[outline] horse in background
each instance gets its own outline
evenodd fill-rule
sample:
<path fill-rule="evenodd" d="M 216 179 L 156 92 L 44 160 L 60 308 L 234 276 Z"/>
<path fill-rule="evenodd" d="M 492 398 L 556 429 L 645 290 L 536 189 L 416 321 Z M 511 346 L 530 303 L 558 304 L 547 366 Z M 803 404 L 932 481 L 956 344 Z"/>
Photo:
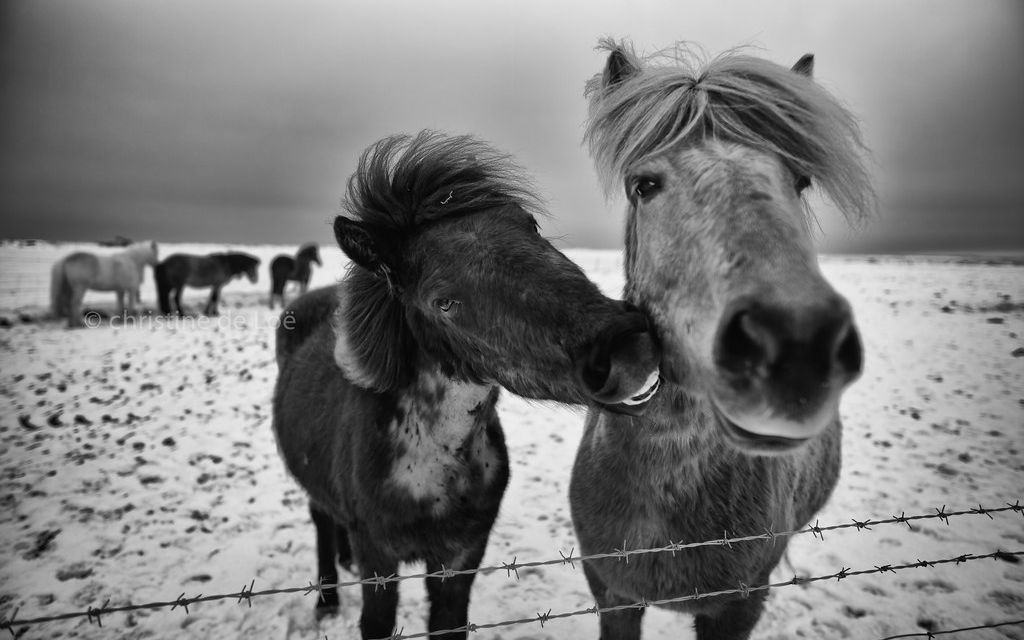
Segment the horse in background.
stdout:
<path fill-rule="evenodd" d="M 297 281 L 300 286 L 300 294 L 306 293 L 312 272 L 311 263 L 322 266 L 317 243 L 306 243 L 300 247 L 294 257 L 283 254 L 276 255 L 270 263 L 271 285 L 271 291 L 269 304 L 270 310 L 274 308 L 276 298 L 284 308 L 284 292 L 288 281 Z"/>
<path fill-rule="evenodd" d="M 162 314 L 174 313 L 181 316 L 184 312 L 181 302 L 183 290 L 186 286 L 196 288 L 211 288 L 210 295 L 203 311 L 205 315 L 217 315 L 220 290 L 230 280 L 244 276 L 252 283 L 257 283 L 260 259 L 248 253 L 237 252 L 211 253 L 205 256 L 181 253 L 173 254 L 162 261 L 154 268 L 154 273 L 160 310 Z M 173 311 L 170 303 L 173 295 Z"/>
<path fill-rule="evenodd" d="M 862 348 L 849 303 L 822 277 L 812 244 L 805 191 L 815 183 L 852 221 L 873 213 L 876 203 L 857 120 L 812 78 L 813 56 L 803 56 L 792 69 L 734 51 L 702 63 L 683 48 L 644 59 L 627 44 L 605 41 L 609 53 L 605 69 L 588 82 L 589 115 L 585 138 L 607 190 L 624 188 L 628 201 L 625 255 L 626 299 L 650 315 L 662 351 L 661 372 L 664 383 L 642 417 L 626 418 L 598 409 L 590 410 L 570 481 L 570 505 L 579 542 L 585 554 L 689 542 L 803 527 L 828 499 L 838 479 L 841 460 L 840 396 L 862 371 Z M 765 584 L 786 549 L 787 538 L 769 542 L 743 543 L 584 563 L 585 576 L 600 608 Z M 746 640 L 763 612 L 767 590 L 747 594 L 687 600 L 673 607 L 694 614 L 698 640 Z M 601 612 L 601 640 L 637 640 L 640 636 L 643 607 Z"/>
<path fill-rule="evenodd" d="M 657 354 L 642 313 L 604 296 L 582 271 L 538 233 L 534 214 L 541 210 L 523 177 L 507 157 L 475 139 L 424 132 L 415 137 L 399 136 L 383 139 L 364 152 L 349 182 L 344 206 L 348 215 L 334 221 L 335 239 L 353 264 L 338 286 L 316 289 L 294 300 L 285 310 L 277 331 L 276 349 L 279 374 L 274 393 L 273 429 L 286 467 L 307 493 L 317 537 L 319 585 L 338 582 L 338 564 L 348 566 L 354 560 L 363 579 L 396 574 L 400 562 L 425 561 L 427 572 L 478 568 L 508 480 L 508 456 L 496 407 L 500 385 L 521 396 L 580 404 L 600 403 L 624 411 L 640 411 L 657 371 Z M 430 631 L 446 639 L 464 638 L 473 573 L 426 580 Z M 398 583 L 363 586 L 360 627 L 363 638 L 387 637 L 393 633 L 398 599 Z M 322 588 L 316 617 L 336 612 L 340 603 L 336 587 Z"/>
<path fill-rule="evenodd" d="M 143 277 L 145 265 L 155 266 L 158 260 L 158 246 L 155 241 L 137 243 L 120 252 L 109 255 L 98 255 L 88 252 L 75 252 L 58 260 L 51 269 L 51 315 L 56 318 L 67 317 L 69 327 L 84 327 L 81 315 L 81 304 L 87 289 L 116 292 L 118 316 L 127 312 L 133 314 L 139 302 L 139 290 Z M 127 310 L 124 302 L 127 295 Z"/>

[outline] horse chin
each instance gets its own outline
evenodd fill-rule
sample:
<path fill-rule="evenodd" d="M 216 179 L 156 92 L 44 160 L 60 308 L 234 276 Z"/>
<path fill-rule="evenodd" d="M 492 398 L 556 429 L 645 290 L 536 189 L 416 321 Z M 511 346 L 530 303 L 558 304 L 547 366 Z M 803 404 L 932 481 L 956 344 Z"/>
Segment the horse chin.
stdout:
<path fill-rule="evenodd" d="M 784 455 L 797 451 L 824 429 L 814 428 L 807 429 L 807 425 L 794 425 L 789 429 L 773 429 L 773 431 L 787 431 L 786 435 L 761 431 L 761 427 L 756 431 L 743 427 L 727 415 L 716 402 L 712 401 L 712 411 L 716 425 L 729 444 L 741 452 L 753 455 Z M 777 423 L 772 427 L 779 427 Z"/>

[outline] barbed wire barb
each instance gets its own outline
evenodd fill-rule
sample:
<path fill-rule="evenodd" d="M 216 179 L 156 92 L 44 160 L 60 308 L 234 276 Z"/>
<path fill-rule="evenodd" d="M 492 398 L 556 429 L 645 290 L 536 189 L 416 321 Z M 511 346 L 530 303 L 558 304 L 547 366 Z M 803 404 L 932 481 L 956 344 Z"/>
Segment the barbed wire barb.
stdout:
<path fill-rule="evenodd" d="M 543 628 L 546 623 L 550 617 L 552 609 L 550 607 L 547 612 L 543 614 L 539 613 L 536 614 L 542 628 Z"/>
<path fill-rule="evenodd" d="M 7 629 L 11 634 L 12 638 L 17 638 L 17 634 L 14 630 L 14 626 L 17 615 L 20 610 L 20 607 L 16 607 L 9 618 L 5 620 L 0 621 L 0 626 Z"/>
<path fill-rule="evenodd" d="M 244 583 L 238 597 L 238 603 L 241 603 L 243 599 L 248 603 L 248 607 L 252 608 L 252 597 L 255 578 L 253 578 L 247 589 Z M 322 599 L 322 586 L 315 589 L 318 591 L 319 598 Z M 322 585 L 322 578 L 318 580 L 318 584 Z M 310 581 L 310 587 L 312 587 L 312 583 Z M 308 594 L 310 590 L 305 593 Z"/>
<path fill-rule="evenodd" d="M 819 525 L 819 520 L 816 520 L 814 525 L 809 527 L 812 537 L 816 537 L 823 542 L 824 539 L 822 529 Z"/>
<path fill-rule="evenodd" d="M 567 557 L 561 550 L 558 551 L 563 560 L 563 564 L 569 564 L 575 571 L 575 565 L 573 561 L 573 554 L 576 547 L 572 547 Z"/>
<path fill-rule="evenodd" d="M 979 504 L 977 509 L 971 509 L 972 513 L 975 513 L 981 515 L 986 515 L 991 519 L 995 519 L 983 506 Z"/>
<path fill-rule="evenodd" d="M 517 556 L 514 556 L 512 563 L 502 563 L 503 567 L 507 573 L 507 577 L 511 577 L 511 575 L 514 571 L 517 582 L 520 578 L 518 571 Z"/>
<path fill-rule="evenodd" d="M 444 567 L 446 566 L 442 562 L 440 570 L 441 574 L 440 578 L 442 583 L 446 580 L 450 578 L 455 577 L 456 573 L 453 569 Z"/>
<path fill-rule="evenodd" d="M 905 524 L 908 526 L 909 530 L 914 531 L 913 527 L 908 520 L 905 514 L 905 512 L 901 512 L 901 514 L 899 517 L 893 516 L 893 518 L 896 522 Z"/>

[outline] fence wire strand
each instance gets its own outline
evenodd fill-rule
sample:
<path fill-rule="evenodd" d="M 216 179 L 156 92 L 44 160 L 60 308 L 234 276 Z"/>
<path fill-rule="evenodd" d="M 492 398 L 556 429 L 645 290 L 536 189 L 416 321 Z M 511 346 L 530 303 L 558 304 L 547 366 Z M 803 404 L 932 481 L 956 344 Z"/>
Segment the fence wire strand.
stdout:
<path fill-rule="evenodd" d="M 991 623 L 980 625 L 935 631 L 929 631 L 913 632 L 896 635 L 887 636 L 878 640 L 896 640 L 906 638 L 932 638 L 944 635 L 950 635 L 963 632 L 997 628 L 1007 626 L 1020 625 L 1024 624 L 1024 619 L 1020 619 Z"/>
<path fill-rule="evenodd" d="M 913 531 L 912 522 L 938 520 L 948 525 L 951 518 L 985 515 L 992 520 L 994 514 L 1012 512 L 1024 515 L 1024 508 L 1019 499 L 1002 507 L 978 507 L 946 512 L 946 505 L 933 509 L 934 513 L 893 516 L 889 518 L 859 520 L 851 518 L 851 522 L 822 526 L 819 522 L 800 529 L 778 532 L 769 529 L 759 534 L 731 537 L 725 531 L 722 538 L 688 543 L 670 542 L 667 546 L 635 549 L 615 549 L 610 552 L 574 556 L 574 549 L 567 555 L 559 551 L 560 558 L 519 563 L 516 557 L 510 562 L 473 569 L 457 570 L 443 567 L 435 572 L 370 577 L 358 580 L 259 590 L 254 590 L 255 578 L 238 592 L 188 597 L 183 593 L 174 599 L 144 603 L 109 606 L 109 598 L 102 606 L 58 614 L 22 619 L 17 619 L 18 609 L 8 618 L 0 621 L 0 630 L 10 631 L 13 637 L 15 628 L 24 629 L 29 626 L 84 617 L 90 622 L 102 627 L 102 617 L 115 613 L 168 608 L 172 610 L 179 608 L 189 615 L 188 607 L 198 603 L 227 600 L 247 603 L 251 608 L 253 598 L 296 593 L 320 595 L 326 589 L 371 586 L 381 588 L 390 583 L 416 579 L 437 578 L 443 580 L 459 575 L 505 572 L 507 577 L 519 578 L 518 569 L 559 565 L 576 566 L 575 562 L 605 559 L 618 559 L 627 562 L 631 556 L 656 553 L 676 553 L 688 549 L 706 546 L 725 546 L 754 541 L 773 542 L 778 538 L 809 534 L 822 541 L 825 533 L 846 529 L 869 530 L 876 526 L 904 524 Z M 835 578 L 839 580 L 849 576 L 889 572 L 896 570 L 963 562 L 985 558 L 1007 559 L 1024 553 L 997 551 L 983 556 L 965 555 L 938 561 L 920 561 L 904 565 L 886 565 L 855 572 L 844 569 L 835 574 L 808 578 L 794 578 L 786 582 L 754 586 L 741 585 L 737 588 L 716 592 L 691 594 L 662 601 L 649 601 L 620 606 L 598 611 L 594 608 L 559 614 L 539 614 L 534 618 L 478 625 L 467 625 L 466 629 L 473 630 L 540 621 L 542 625 L 549 620 L 605 611 L 643 607 L 739 593 L 744 595 L 773 587 L 807 583 Z M 442 632 L 391 636 L 389 640 L 425 637 Z"/>

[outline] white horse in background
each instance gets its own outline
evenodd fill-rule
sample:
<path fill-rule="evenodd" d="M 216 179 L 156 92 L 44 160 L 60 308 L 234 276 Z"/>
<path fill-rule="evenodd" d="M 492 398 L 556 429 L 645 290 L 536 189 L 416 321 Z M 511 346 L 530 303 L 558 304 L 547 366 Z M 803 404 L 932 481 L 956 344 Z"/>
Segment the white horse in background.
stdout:
<path fill-rule="evenodd" d="M 158 263 L 158 247 L 156 241 L 137 243 L 118 253 L 106 256 L 102 256 L 87 252 L 75 252 L 56 262 L 51 270 L 51 312 L 54 318 L 68 317 L 68 327 L 82 326 L 81 305 L 86 290 L 113 291 L 117 293 L 118 315 L 123 315 L 125 311 L 125 293 L 128 297 L 127 312 L 133 314 L 139 301 L 139 290 L 143 277 L 144 266 Z"/>

